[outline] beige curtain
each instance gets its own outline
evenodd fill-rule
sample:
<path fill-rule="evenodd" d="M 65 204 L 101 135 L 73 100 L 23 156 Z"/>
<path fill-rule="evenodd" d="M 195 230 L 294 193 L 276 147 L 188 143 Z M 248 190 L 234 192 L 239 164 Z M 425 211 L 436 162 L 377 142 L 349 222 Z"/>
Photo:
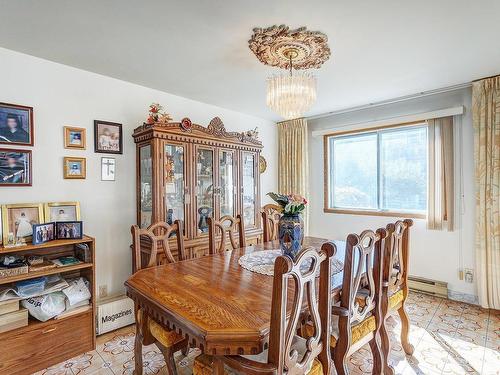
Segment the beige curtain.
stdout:
<path fill-rule="evenodd" d="M 446 117 L 428 120 L 428 141 L 429 157 L 428 166 L 429 182 L 428 186 L 427 229 L 438 230 L 446 229 L 452 232 L 454 221 L 454 174 L 453 151 L 453 117 Z"/>
<path fill-rule="evenodd" d="M 307 192 L 308 176 L 308 156 L 307 123 L 306 119 L 301 118 L 278 123 L 279 153 L 279 159 L 278 170 L 279 174 L 278 181 L 278 189 L 281 194 L 285 194 L 294 193 L 302 195 L 309 199 Z M 305 223 L 305 229 L 307 234 L 308 226 L 308 210 L 307 207 L 303 216 Z"/>
<path fill-rule="evenodd" d="M 480 304 L 487 308 L 500 309 L 500 159 L 500 76 L 473 82 L 472 114 L 473 118 L 474 134 L 475 181 L 476 189 L 476 275 L 478 283 L 478 291 Z"/>

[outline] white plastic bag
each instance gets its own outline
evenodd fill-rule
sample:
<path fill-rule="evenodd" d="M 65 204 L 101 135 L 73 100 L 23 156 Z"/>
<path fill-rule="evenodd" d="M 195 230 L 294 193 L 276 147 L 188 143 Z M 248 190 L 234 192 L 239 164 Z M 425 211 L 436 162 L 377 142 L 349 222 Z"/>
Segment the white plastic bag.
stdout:
<path fill-rule="evenodd" d="M 85 300 L 89 300 L 91 298 L 91 294 L 89 289 L 85 282 L 84 278 L 81 277 L 76 279 L 71 280 L 67 280 L 69 285 L 70 286 L 62 290 L 62 291 L 66 296 L 71 307 Z"/>
<path fill-rule="evenodd" d="M 61 313 L 65 310 L 65 295 L 60 292 L 54 292 L 42 296 L 29 298 L 22 301 L 22 305 L 28 310 L 30 315 L 39 320 L 44 322 L 52 318 Z"/>

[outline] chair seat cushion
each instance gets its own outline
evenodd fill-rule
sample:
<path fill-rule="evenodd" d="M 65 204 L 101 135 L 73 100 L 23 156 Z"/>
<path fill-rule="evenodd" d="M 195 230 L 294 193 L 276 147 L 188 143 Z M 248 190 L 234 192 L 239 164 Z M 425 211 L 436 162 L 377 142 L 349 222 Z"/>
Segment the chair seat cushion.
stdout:
<path fill-rule="evenodd" d="M 403 290 L 397 290 L 396 292 L 392 294 L 389 298 L 389 309 L 393 309 L 401 303 L 404 299 L 404 295 Z M 356 297 L 356 301 L 357 301 L 360 307 L 364 307 L 366 304 L 365 299 L 369 292 L 365 289 L 360 289 Z"/>
<path fill-rule="evenodd" d="M 165 347 L 172 347 L 177 343 L 183 340 L 183 337 L 175 331 L 165 328 L 158 323 L 152 319 L 148 319 L 149 330 L 152 336 L 160 343 Z M 142 310 L 139 310 L 138 319 L 140 324 L 143 314 Z"/>
<path fill-rule="evenodd" d="M 212 364 L 212 356 L 203 354 L 197 357 L 196 357 L 193 368 L 193 375 L 210 375 L 213 373 Z M 297 349 L 299 361 L 307 351 L 306 344 L 307 340 L 299 336 L 295 336 L 292 349 Z M 256 362 L 264 363 L 268 363 L 268 348 L 262 352 L 256 355 L 244 355 L 243 357 Z M 314 359 L 310 369 L 304 374 L 311 375 L 322 375 L 323 371 L 322 364 L 318 360 Z M 225 370 L 224 373 L 228 375 L 240 375 L 240 373 L 225 366 Z"/>
<path fill-rule="evenodd" d="M 376 321 L 374 316 L 371 315 L 361 322 L 351 327 L 351 345 L 359 341 L 366 336 L 372 332 L 376 331 Z M 330 345 L 332 348 L 336 347 L 339 335 L 339 331 L 338 324 L 339 317 L 335 315 L 332 315 L 332 332 L 330 341 Z M 314 335 L 314 327 L 310 324 L 305 324 L 305 332 L 308 338 Z"/>

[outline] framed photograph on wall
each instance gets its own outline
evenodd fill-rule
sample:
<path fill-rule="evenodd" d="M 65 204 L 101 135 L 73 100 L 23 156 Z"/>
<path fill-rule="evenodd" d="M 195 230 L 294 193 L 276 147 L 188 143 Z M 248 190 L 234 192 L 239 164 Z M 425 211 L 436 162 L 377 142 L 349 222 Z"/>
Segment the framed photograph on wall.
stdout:
<path fill-rule="evenodd" d="M 34 224 L 33 227 L 32 244 L 35 245 L 44 243 L 55 239 L 55 225 L 54 221 L 49 223 L 39 224 Z"/>
<path fill-rule="evenodd" d="M 57 239 L 81 239 L 83 236 L 83 225 L 82 221 L 70 221 L 66 222 L 56 222 L 56 233 Z"/>
<path fill-rule="evenodd" d="M 0 103 L 0 144 L 32 146 L 34 145 L 34 134 L 33 111 L 33 107 L 4 103 Z"/>
<path fill-rule="evenodd" d="M 102 157 L 101 162 L 101 180 L 104 181 L 115 181 L 115 174 L 116 162 L 115 158 Z"/>
<path fill-rule="evenodd" d="M 3 205 L 2 208 L 3 241 L 4 245 L 8 244 L 8 239 L 9 237 L 13 238 L 16 243 L 18 239 L 23 239 L 27 242 L 31 241 L 31 239 L 33 232 L 33 225 L 43 223 L 44 219 L 43 214 L 43 206 L 39 203 L 29 203 L 27 204 L 13 204 Z"/>
<path fill-rule="evenodd" d="M 32 154 L 31 150 L 12 149 L 0 148 L 0 186 L 32 186 Z"/>
<path fill-rule="evenodd" d="M 64 179 L 86 179 L 86 159 L 78 157 L 65 157 L 63 165 L 64 171 Z"/>
<path fill-rule="evenodd" d="M 50 202 L 44 204 L 45 221 L 48 222 L 71 221 L 77 221 L 81 220 L 80 213 L 80 207 L 79 202 Z"/>
<path fill-rule="evenodd" d="M 86 130 L 87 129 L 83 128 L 64 126 L 64 147 L 68 149 L 77 149 L 86 150 Z"/>
<path fill-rule="evenodd" d="M 121 154 L 123 153 L 122 142 L 122 124 L 110 122 L 95 120 L 94 123 L 94 135 L 95 153 L 102 153 Z"/>

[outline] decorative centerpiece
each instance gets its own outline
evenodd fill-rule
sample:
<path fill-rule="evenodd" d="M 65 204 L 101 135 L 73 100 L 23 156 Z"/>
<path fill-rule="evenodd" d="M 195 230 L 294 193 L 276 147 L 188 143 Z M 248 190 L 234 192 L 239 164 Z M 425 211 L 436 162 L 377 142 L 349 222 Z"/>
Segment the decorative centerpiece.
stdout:
<path fill-rule="evenodd" d="M 300 252 L 304 234 L 304 222 L 300 215 L 305 209 L 307 202 L 305 198 L 298 194 L 283 195 L 271 192 L 271 193 L 266 194 L 282 207 L 283 214 L 278 223 L 280 247 L 283 254 L 288 256 L 294 259 L 296 255 Z"/>
<path fill-rule="evenodd" d="M 172 119 L 171 115 L 165 112 L 164 111 L 163 107 L 158 103 L 153 103 L 149 106 L 149 110 L 148 117 L 145 123 L 149 125 L 156 124 L 154 123 L 168 124 Z"/>

